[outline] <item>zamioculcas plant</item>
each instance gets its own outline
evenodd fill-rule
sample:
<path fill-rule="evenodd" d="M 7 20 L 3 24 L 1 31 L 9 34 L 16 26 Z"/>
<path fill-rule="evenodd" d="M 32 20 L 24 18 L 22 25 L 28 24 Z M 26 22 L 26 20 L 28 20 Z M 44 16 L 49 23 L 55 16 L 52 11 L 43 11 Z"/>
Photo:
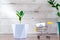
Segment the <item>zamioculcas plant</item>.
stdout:
<path fill-rule="evenodd" d="M 60 17 L 60 13 L 59 10 L 60 4 L 58 3 L 54 0 L 48 0 L 48 2 L 52 7 L 56 8 L 57 12 L 57 16 Z"/>
<path fill-rule="evenodd" d="M 17 16 L 20 23 L 20 24 L 14 24 L 12 25 L 13 33 L 14 38 L 26 39 L 24 40 L 26 40 L 27 36 L 28 29 L 29 25 L 27 24 L 21 24 L 21 22 L 24 15 L 24 11 L 22 10 L 18 10 L 20 11 L 16 11 L 16 16 Z"/>
<path fill-rule="evenodd" d="M 24 12 L 21 10 L 20 11 L 16 11 L 16 14 L 18 17 L 21 24 L 22 17 L 24 16 Z"/>

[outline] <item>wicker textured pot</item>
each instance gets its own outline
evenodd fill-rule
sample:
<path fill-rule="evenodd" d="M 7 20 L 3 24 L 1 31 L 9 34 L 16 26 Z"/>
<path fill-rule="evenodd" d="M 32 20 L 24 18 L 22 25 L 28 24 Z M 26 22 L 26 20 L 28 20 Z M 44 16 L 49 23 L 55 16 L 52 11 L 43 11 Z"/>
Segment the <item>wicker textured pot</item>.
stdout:
<path fill-rule="evenodd" d="M 13 33 L 14 38 L 27 38 L 28 26 L 30 25 L 26 24 L 14 24 L 12 25 Z"/>

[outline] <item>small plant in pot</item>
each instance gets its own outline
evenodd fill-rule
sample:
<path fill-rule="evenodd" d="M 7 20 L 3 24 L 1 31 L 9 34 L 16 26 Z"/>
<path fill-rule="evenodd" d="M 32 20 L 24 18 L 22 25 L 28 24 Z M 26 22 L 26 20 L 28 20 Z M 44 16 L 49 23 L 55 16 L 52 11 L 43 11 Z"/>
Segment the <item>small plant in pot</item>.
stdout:
<path fill-rule="evenodd" d="M 14 38 L 25 39 L 27 38 L 27 34 L 29 25 L 27 24 L 21 24 L 22 18 L 24 15 L 24 13 L 21 9 L 20 11 L 16 11 L 16 14 L 18 17 L 19 22 L 20 20 L 20 24 L 14 24 L 12 25 Z"/>
<path fill-rule="evenodd" d="M 57 10 L 57 14 L 56 15 L 58 16 L 57 20 L 59 32 L 59 36 L 60 34 L 60 14 L 59 7 L 60 9 L 60 4 L 58 3 L 54 0 L 48 0 L 48 2 L 51 6 Z"/>

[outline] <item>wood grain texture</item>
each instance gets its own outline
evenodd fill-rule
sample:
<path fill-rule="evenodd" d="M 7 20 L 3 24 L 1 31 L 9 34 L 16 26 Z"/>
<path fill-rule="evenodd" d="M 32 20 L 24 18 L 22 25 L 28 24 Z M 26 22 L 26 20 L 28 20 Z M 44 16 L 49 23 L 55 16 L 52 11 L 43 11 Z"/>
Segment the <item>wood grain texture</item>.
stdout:
<path fill-rule="evenodd" d="M 13 38 L 13 35 L 0 35 L 0 40 L 38 40 L 37 38 L 37 35 L 27 35 L 29 36 L 25 39 L 15 38 Z M 40 39 L 39 40 L 55 40 L 59 40 L 59 37 L 56 35 L 44 35 L 40 36 Z M 45 36 L 50 36 L 50 38 L 49 38 Z"/>

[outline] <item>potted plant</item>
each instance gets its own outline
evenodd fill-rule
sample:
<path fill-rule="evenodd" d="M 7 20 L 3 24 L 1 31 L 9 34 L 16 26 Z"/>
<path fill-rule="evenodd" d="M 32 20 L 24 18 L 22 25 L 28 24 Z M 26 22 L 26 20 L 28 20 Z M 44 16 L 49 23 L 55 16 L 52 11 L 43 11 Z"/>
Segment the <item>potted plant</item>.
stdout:
<path fill-rule="evenodd" d="M 28 26 L 30 25 L 26 24 L 23 24 L 21 23 L 22 19 L 23 15 L 24 17 L 24 13 L 21 9 L 20 11 L 16 11 L 16 15 L 18 16 L 18 20 L 20 21 L 20 24 L 14 24 L 12 25 L 14 38 L 20 38 L 18 39 L 25 38 L 27 37 Z"/>
<path fill-rule="evenodd" d="M 59 10 L 60 4 L 58 3 L 54 0 L 48 0 L 48 2 L 51 6 L 57 10 L 57 14 L 56 15 L 58 16 L 57 20 L 59 32 L 59 36 L 60 34 L 60 11 Z"/>

